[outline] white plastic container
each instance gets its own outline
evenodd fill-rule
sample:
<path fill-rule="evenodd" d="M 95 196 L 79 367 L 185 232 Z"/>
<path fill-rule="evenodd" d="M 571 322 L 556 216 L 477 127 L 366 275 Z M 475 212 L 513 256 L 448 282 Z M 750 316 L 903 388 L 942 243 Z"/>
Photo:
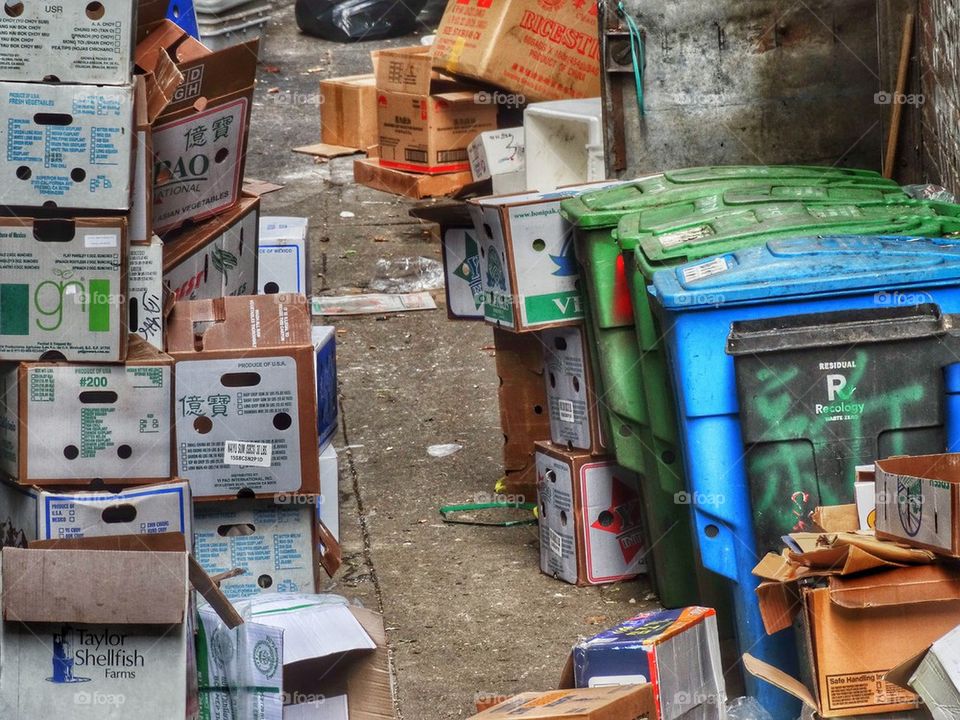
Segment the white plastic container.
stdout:
<path fill-rule="evenodd" d="M 600 97 L 533 103 L 524 110 L 524 129 L 526 149 L 526 184 L 528 189 L 547 192 L 566 185 L 605 180 L 605 170 L 602 127 L 602 113 Z"/>

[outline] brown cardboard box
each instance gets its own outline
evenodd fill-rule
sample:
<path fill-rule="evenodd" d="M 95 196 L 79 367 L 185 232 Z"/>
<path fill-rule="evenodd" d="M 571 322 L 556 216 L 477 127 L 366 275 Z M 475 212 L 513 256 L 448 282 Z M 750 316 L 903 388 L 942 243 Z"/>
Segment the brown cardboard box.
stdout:
<path fill-rule="evenodd" d="M 145 72 L 152 72 L 159 66 L 162 51 L 168 53 L 183 76 L 183 81 L 153 124 L 153 149 L 155 160 L 153 210 L 154 232 L 161 234 L 191 220 L 205 219 L 231 207 L 240 199 L 253 90 L 256 76 L 258 39 L 212 52 L 171 22 L 163 22 L 139 44 L 136 51 L 136 65 Z"/>
<path fill-rule="evenodd" d="M 365 151 L 369 148 L 378 144 L 378 118 L 375 76 L 371 74 L 326 79 L 320 82 L 321 116 L 321 139 L 323 143 L 354 148 Z"/>
<path fill-rule="evenodd" d="M 419 47 L 380 51 L 376 74 L 380 159 L 382 165 L 403 170 L 434 174 L 470 171 L 467 147 L 479 133 L 497 128 L 497 107 L 492 104 L 478 104 L 474 89 L 433 74 L 429 48 Z"/>
<path fill-rule="evenodd" d="M 378 159 L 358 158 L 354 163 L 354 178 L 357 183 L 382 191 L 414 199 L 448 196 L 456 194 L 473 180 L 469 171 L 436 175 L 409 172 L 381 165 Z"/>
<path fill-rule="evenodd" d="M 550 439 L 550 427 L 544 375 L 542 347 L 539 336 L 533 335 L 521 335 L 494 328 L 495 359 L 499 383 L 498 393 L 501 427 L 504 437 L 504 468 L 507 472 L 523 470 L 532 465 L 536 442 Z"/>
<path fill-rule="evenodd" d="M 448 4 L 440 24 L 433 49 L 434 67 L 446 72 L 490 83 L 522 95 L 513 102 L 535 101 L 596 96 L 600 95 L 599 34 L 596 3 L 577 0 L 479 0 L 475 5 L 469 0 L 457 0 Z"/>
<path fill-rule="evenodd" d="M 876 533 L 878 537 L 905 543 L 930 550 L 938 554 L 955 558 L 960 557 L 960 454 L 940 454 L 938 455 L 895 457 L 876 462 L 875 474 L 876 510 Z"/>
<path fill-rule="evenodd" d="M 176 391 L 174 401 L 178 466 L 184 470 L 180 476 L 190 481 L 195 499 L 226 499 L 251 496 L 270 497 L 278 493 L 319 494 L 318 411 L 316 375 L 317 349 L 313 342 L 309 309 L 305 296 L 276 294 L 219 298 L 175 303 L 168 322 L 167 352 L 176 359 Z"/>
<path fill-rule="evenodd" d="M 536 462 L 538 490 L 541 572 L 571 584 L 591 585 L 630 580 L 646 570 L 644 559 L 646 554 L 639 475 L 618 465 L 613 457 L 594 457 L 588 452 L 571 452 L 546 442 L 536 443 Z"/>
<path fill-rule="evenodd" d="M 812 688 L 749 655 L 744 656 L 745 667 L 752 674 L 773 684 L 798 698 L 826 718 L 851 716 L 913 709 L 917 702 L 916 695 L 882 679 L 888 671 L 921 652 L 942 635 L 960 624 L 960 570 L 943 565 L 925 565 L 859 575 L 829 578 L 825 587 L 799 589 L 803 636 L 815 684 Z"/>
<path fill-rule="evenodd" d="M 567 720 L 638 720 L 657 717 L 652 686 L 648 684 L 560 690 L 539 693 L 531 692 L 518 695 L 478 714 L 473 717 L 480 720 L 508 720 L 514 718 L 523 718 L 527 720 L 548 720 L 552 718 L 563 718 Z"/>

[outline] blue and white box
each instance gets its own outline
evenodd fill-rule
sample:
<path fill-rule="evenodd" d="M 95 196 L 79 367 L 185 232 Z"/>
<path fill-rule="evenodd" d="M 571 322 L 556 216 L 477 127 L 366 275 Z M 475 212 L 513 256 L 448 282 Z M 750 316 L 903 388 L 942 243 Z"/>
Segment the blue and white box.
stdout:
<path fill-rule="evenodd" d="M 338 412 L 338 395 L 336 353 L 336 335 L 335 328 L 331 326 L 312 326 L 312 342 L 316 351 L 316 370 L 319 450 L 329 444 L 337 430 Z"/>
<path fill-rule="evenodd" d="M 259 294 L 295 293 L 310 295 L 312 273 L 311 269 L 308 236 L 309 223 L 308 218 L 265 216 L 260 219 L 259 251 L 259 271 L 258 290 Z"/>

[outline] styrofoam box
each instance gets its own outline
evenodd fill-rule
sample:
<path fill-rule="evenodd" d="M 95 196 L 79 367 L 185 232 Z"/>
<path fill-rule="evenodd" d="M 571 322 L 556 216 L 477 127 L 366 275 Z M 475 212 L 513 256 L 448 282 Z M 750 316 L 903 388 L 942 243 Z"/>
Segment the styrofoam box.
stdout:
<path fill-rule="evenodd" d="M 526 184 L 528 189 L 544 192 L 568 185 L 606 179 L 602 127 L 602 108 L 600 98 L 583 98 L 530 104 L 524 111 L 524 130 L 526 149 Z"/>
<path fill-rule="evenodd" d="M 0 205 L 127 211 L 131 205 L 132 165 L 134 128 L 133 85 L 115 86 L 82 86 L 1 82 L 0 87 L 0 146 L 7 148 L 0 164 Z"/>
<path fill-rule="evenodd" d="M 6 12 L 0 12 L 0 80 L 23 82 L 54 82 L 97 85 L 123 85 L 131 82 L 133 67 L 133 52 L 136 31 L 135 14 L 136 3 L 126 0 L 103 0 L 93 3 L 75 1 L 55 3 L 28 0 L 24 2 L 5 2 Z"/>

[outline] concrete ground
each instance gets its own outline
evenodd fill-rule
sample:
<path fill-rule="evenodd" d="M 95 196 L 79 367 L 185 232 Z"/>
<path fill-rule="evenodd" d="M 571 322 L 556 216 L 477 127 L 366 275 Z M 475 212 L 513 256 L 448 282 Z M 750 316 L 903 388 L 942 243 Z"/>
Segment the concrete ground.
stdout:
<path fill-rule="evenodd" d="M 398 717 L 413 720 L 470 717 L 476 694 L 555 689 L 571 643 L 653 604 L 645 581 L 581 590 L 538 573 L 538 541 L 535 527 L 505 529 L 443 524 L 437 510 L 442 505 L 476 500 L 491 492 L 501 473 L 501 450 L 491 329 L 481 323 L 453 323 L 443 310 L 336 320 L 343 429 L 334 442 L 341 456 L 341 499 L 345 566 L 329 589 L 360 600 L 385 615 L 393 663 Z M 282 183 L 286 188 L 263 199 L 264 214 L 309 216 L 315 292 L 355 291 L 370 282 L 378 258 L 440 257 L 439 246 L 425 227 L 407 215 L 412 202 L 353 184 L 351 157 L 318 164 L 311 157 L 290 152 L 292 147 L 320 141 L 319 79 L 371 71 L 369 53 L 374 47 L 418 44 L 419 37 L 345 45 L 323 42 L 298 33 L 293 14 L 293 1 L 282 1 L 269 27 L 259 74 L 246 176 Z M 456 442 L 464 449 L 442 460 L 427 455 L 428 445 Z"/>

